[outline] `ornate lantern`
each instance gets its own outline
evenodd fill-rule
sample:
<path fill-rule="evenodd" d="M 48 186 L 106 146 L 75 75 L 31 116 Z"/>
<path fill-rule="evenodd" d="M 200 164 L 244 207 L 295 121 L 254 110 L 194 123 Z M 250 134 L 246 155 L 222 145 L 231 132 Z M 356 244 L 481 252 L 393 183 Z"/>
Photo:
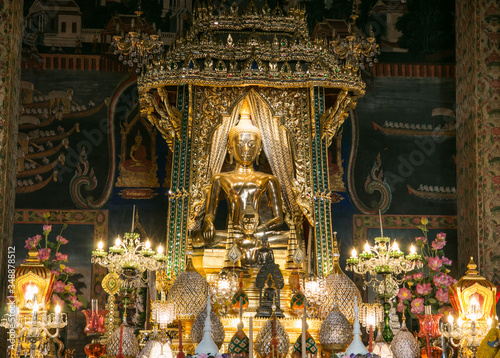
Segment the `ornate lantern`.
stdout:
<path fill-rule="evenodd" d="M 177 277 L 168 293 L 168 302 L 173 302 L 175 307 L 176 317 L 182 319 L 195 319 L 205 308 L 209 289 L 209 285 L 205 278 L 201 274 L 197 272 L 192 263 L 191 257 L 188 258 L 186 270 Z"/>
<path fill-rule="evenodd" d="M 449 288 L 449 295 L 451 304 L 457 313 L 459 317 L 457 321 L 460 340 L 459 344 L 460 348 L 461 354 L 473 354 L 481 341 L 487 333 L 490 327 L 492 320 L 496 318 L 496 287 L 489 281 L 482 277 L 476 269 L 477 266 L 472 257 L 467 267 L 466 275 Z M 456 331 L 452 325 L 451 329 Z"/>
<path fill-rule="evenodd" d="M 332 310 L 335 303 L 337 304 L 339 309 L 348 320 L 350 324 L 353 324 L 355 319 L 354 314 L 354 309 L 352 303 L 356 297 L 358 302 L 363 302 L 359 290 L 354 283 L 342 270 L 339 264 L 339 251 L 337 242 L 336 231 L 334 234 L 333 249 L 334 263 L 331 271 L 325 279 L 323 298 L 320 308 L 320 317 L 324 320 Z"/>
<path fill-rule="evenodd" d="M 20 314 L 31 314 L 36 301 L 40 313 L 49 309 L 50 299 L 52 294 L 54 279 L 54 274 L 38 260 L 38 251 L 33 248 L 29 250 L 26 262 L 22 264 L 15 269 L 15 302 Z"/>
<path fill-rule="evenodd" d="M 463 320 L 474 320 L 478 322 L 486 322 L 488 318 L 494 319 L 496 315 L 496 289 L 495 285 L 481 276 L 477 270 L 477 266 L 471 257 L 470 261 L 467 267 L 466 275 L 462 277 L 459 281 L 449 288 L 450 301 L 454 309 Z"/>

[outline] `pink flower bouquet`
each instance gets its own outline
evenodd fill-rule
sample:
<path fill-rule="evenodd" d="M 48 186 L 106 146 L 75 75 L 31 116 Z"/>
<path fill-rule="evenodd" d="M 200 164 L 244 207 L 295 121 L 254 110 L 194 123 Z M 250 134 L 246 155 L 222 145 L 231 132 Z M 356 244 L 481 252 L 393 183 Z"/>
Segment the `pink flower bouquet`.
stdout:
<path fill-rule="evenodd" d="M 74 311 L 87 306 L 86 298 L 77 294 L 78 292 L 73 282 L 69 278 L 75 274 L 75 270 L 65 265 L 68 260 L 68 255 L 59 251 L 63 245 L 66 245 L 69 241 L 61 235 L 66 227 L 65 224 L 55 241 L 50 241 L 49 236 L 52 230 L 52 225 L 46 224 L 43 227 L 43 231 L 42 235 L 36 235 L 25 240 L 25 248 L 28 250 L 34 248 L 38 250 L 38 258 L 43 265 L 51 270 L 55 277 L 51 301 L 55 304 L 57 303 L 62 306 L 66 303 L 70 309 Z M 44 218 L 48 220 L 49 216 L 45 214 Z"/>
<path fill-rule="evenodd" d="M 421 223 L 418 227 L 422 230 L 424 236 L 415 238 L 415 242 L 420 248 L 424 265 L 422 272 L 417 272 L 404 276 L 405 286 L 399 289 L 397 311 L 402 312 L 404 308 L 407 313 L 413 317 L 424 312 L 424 305 L 431 305 L 433 314 L 451 311 L 448 294 L 448 287 L 457 281 L 450 276 L 448 267 L 452 264 L 451 260 L 444 256 L 444 248 L 446 244 L 446 233 L 438 233 L 432 241 L 428 237 L 428 230 L 426 226 L 428 222 L 427 218 L 422 218 Z"/>

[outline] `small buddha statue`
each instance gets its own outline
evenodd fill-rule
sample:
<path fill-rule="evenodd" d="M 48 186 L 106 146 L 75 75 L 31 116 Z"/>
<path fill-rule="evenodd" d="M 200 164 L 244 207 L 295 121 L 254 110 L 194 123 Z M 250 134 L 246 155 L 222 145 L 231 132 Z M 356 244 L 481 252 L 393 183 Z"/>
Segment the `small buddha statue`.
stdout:
<path fill-rule="evenodd" d="M 227 150 L 237 163 L 234 171 L 218 173 L 212 177 L 207 199 L 206 212 L 200 233 L 195 233 L 194 246 L 210 246 L 215 244 L 216 231 L 213 223 L 216 215 L 220 193 L 223 192 L 228 204 L 228 219 L 233 225 L 235 242 L 242 252 L 241 265 L 248 267 L 255 265 L 255 251 L 262 246 L 262 237 L 280 227 L 283 222 L 283 214 L 279 181 L 275 176 L 254 170 L 253 164 L 262 149 L 262 137 L 261 132 L 252 122 L 248 103 L 245 99 L 240 114 L 240 122 L 230 130 L 228 135 Z M 259 213 L 261 199 L 265 194 L 272 213 L 270 220 L 263 221 Z"/>

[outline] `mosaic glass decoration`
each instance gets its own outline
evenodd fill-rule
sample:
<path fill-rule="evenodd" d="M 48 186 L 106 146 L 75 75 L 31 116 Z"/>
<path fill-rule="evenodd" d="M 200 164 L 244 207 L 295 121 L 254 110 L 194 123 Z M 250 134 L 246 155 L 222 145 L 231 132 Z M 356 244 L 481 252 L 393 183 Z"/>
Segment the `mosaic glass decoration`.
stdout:
<path fill-rule="evenodd" d="M 205 308 L 209 289 L 209 285 L 205 278 L 201 274 L 197 272 L 192 263 L 192 260 L 189 256 L 187 263 L 186 270 L 180 274 L 177 277 L 168 293 L 168 302 L 173 302 L 177 318 L 182 319 L 192 319 L 198 316 Z"/>
<path fill-rule="evenodd" d="M 211 337 L 219 349 L 222 345 L 225 337 L 224 327 L 218 315 L 212 310 L 210 315 L 211 329 Z M 191 329 L 191 339 L 193 343 L 197 344 L 201 342 L 203 338 L 204 332 L 204 327 L 207 314 L 206 310 L 203 310 L 196 318 Z"/>
<path fill-rule="evenodd" d="M 321 325 L 319 332 L 319 340 L 322 346 L 323 350 L 333 353 L 339 353 L 345 351 L 352 341 L 353 337 L 353 330 L 351 325 L 343 313 L 339 309 L 335 303 L 331 312 L 330 312 Z"/>
<path fill-rule="evenodd" d="M 136 358 L 139 352 L 139 345 L 136 337 L 134 333 L 134 329 L 131 327 L 122 325 L 116 329 L 116 330 L 110 337 L 108 341 L 107 350 L 107 356 L 114 357 L 118 355 L 120 351 L 120 341 L 122 341 L 121 352 L 125 358 Z"/>
<path fill-rule="evenodd" d="M 260 358 L 266 357 L 271 351 L 271 343 L 273 327 L 273 320 L 271 317 L 264 325 L 260 330 L 257 335 L 255 343 L 255 348 Z M 286 355 L 289 349 L 290 343 L 289 337 L 285 329 L 279 320 L 276 320 L 276 329 L 277 337 L 279 344 L 279 355 Z"/>

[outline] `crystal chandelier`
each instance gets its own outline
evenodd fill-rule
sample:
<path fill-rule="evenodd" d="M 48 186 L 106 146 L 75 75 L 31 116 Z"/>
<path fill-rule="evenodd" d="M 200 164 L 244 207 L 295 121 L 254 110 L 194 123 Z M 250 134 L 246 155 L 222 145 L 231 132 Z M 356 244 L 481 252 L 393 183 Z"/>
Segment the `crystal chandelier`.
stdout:
<path fill-rule="evenodd" d="M 380 54 L 380 49 L 376 41 L 375 35 L 371 24 L 369 30 L 369 37 L 365 38 L 365 37 L 356 26 L 355 24 L 358 17 L 356 8 L 353 12 L 351 16 L 352 22 L 348 24 L 348 34 L 345 38 L 341 38 L 333 28 L 333 39 L 330 43 L 331 49 L 338 59 L 338 64 L 343 64 L 345 68 L 353 70 L 359 68 L 364 69 L 365 67 L 364 62 L 368 63 L 369 68 L 379 61 L 375 56 Z"/>
<path fill-rule="evenodd" d="M 323 297 L 324 279 L 310 272 L 304 279 L 304 293 L 307 298 L 309 304 L 313 306 L 315 309 L 314 315 L 317 315 L 318 313 L 319 306 Z"/>
<path fill-rule="evenodd" d="M 115 272 L 120 275 L 125 276 L 125 278 L 135 280 L 140 279 L 145 271 L 155 271 L 162 268 L 167 257 L 163 253 L 163 249 L 161 245 L 158 248 L 157 252 L 151 249 L 151 245 L 148 239 L 145 243 L 140 241 L 140 236 L 138 233 L 130 232 L 124 234 L 124 239 L 117 238 L 113 247 L 109 248 L 109 252 L 104 251 L 102 241 L 99 242 L 97 250 L 92 251 L 92 257 L 91 262 L 96 263 L 106 268 L 111 272 Z"/>
<path fill-rule="evenodd" d="M 160 31 L 156 34 L 150 34 L 143 32 L 143 21 L 141 17 L 143 13 L 141 10 L 141 3 L 139 0 L 138 9 L 139 10 L 135 11 L 136 19 L 132 19 L 131 24 L 131 29 L 128 33 L 114 36 L 112 44 L 114 48 L 114 54 L 117 55 L 120 62 L 131 67 L 136 67 L 136 72 L 139 73 L 141 68 L 146 65 L 157 56 L 164 51 L 162 42 L 160 40 Z M 117 32 L 119 32 L 119 26 L 117 23 Z"/>
<path fill-rule="evenodd" d="M 59 336 L 60 329 L 64 328 L 67 324 L 67 317 L 66 313 L 61 313 L 61 307 L 57 304 L 55 308 L 55 313 L 48 313 L 34 301 L 32 313 L 27 315 L 19 315 L 14 303 L 9 304 L 9 313 L 2 318 L 0 325 L 8 330 L 15 330 L 15 337 L 17 341 L 17 347 L 18 351 L 22 350 L 23 343 L 29 344 L 29 357 L 34 358 L 37 350 L 42 355 L 48 354 L 49 348 L 47 338 L 55 338 Z M 55 329 L 54 333 L 49 332 Z"/>
<path fill-rule="evenodd" d="M 165 297 L 165 294 L 162 290 L 161 295 L 161 299 L 156 301 L 152 302 L 152 311 L 151 315 L 155 323 L 159 325 L 160 329 L 166 329 L 167 325 L 173 322 L 176 316 L 175 311 L 175 307 L 172 302 L 168 302 Z"/>
<path fill-rule="evenodd" d="M 373 351 L 373 334 L 374 330 L 383 319 L 383 306 L 378 303 L 364 303 L 360 304 L 359 319 L 362 325 L 366 328 L 369 333 L 369 347 L 368 349 L 371 354 Z"/>
<path fill-rule="evenodd" d="M 219 273 L 209 276 L 210 281 L 209 283 L 213 289 L 217 303 L 219 304 L 219 313 L 222 315 L 226 315 L 228 311 L 228 304 L 234 295 L 237 291 L 239 287 L 239 279 L 237 275 L 234 270 L 228 269 L 222 269 Z"/>

